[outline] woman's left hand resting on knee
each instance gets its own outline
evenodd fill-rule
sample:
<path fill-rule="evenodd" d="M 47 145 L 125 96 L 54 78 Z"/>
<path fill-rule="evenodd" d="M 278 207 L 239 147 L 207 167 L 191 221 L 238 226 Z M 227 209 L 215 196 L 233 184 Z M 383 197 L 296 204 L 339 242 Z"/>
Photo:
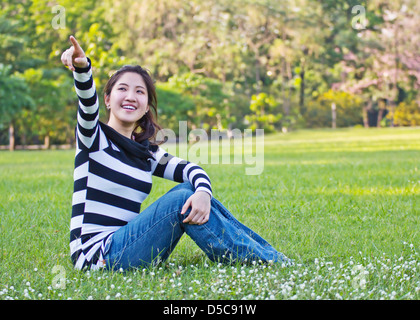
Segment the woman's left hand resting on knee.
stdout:
<path fill-rule="evenodd" d="M 180 214 L 185 214 L 189 207 L 191 207 L 191 211 L 187 218 L 183 220 L 183 223 L 196 224 L 202 225 L 208 221 L 210 214 L 210 210 L 211 206 L 210 202 L 211 198 L 207 192 L 202 191 L 198 191 L 188 198 L 183 207 Z"/>

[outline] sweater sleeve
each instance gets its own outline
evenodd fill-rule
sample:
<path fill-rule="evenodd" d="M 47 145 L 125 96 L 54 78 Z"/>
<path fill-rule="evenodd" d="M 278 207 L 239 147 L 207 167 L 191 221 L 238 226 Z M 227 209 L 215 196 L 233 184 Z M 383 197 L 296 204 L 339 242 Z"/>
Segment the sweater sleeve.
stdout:
<path fill-rule="evenodd" d="M 155 160 L 152 164 L 152 175 L 160 177 L 180 183 L 185 182 L 190 182 L 194 187 L 196 192 L 199 191 L 205 191 L 212 197 L 212 191 L 210 178 L 204 170 L 198 165 L 169 154 L 163 149 L 159 147 L 155 154 Z"/>
<path fill-rule="evenodd" d="M 84 146 L 86 148 L 91 149 L 94 142 L 98 134 L 99 120 L 99 104 L 95 84 L 92 75 L 91 62 L 89 58 L 88 59 L 89 65 L 84 68 L 75 68 L 75 71 L 73 72 L 75 89 L 79 100 L 77 118 L 77 128 L 76 133 L 77 137 L 77 141 L 80 147 Z"/>

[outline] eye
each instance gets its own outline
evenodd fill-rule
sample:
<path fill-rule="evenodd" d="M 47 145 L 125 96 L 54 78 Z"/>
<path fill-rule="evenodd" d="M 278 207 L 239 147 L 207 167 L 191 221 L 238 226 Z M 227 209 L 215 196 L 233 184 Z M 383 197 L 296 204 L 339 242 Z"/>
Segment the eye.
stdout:
<path fill-rule="evenodd" d="M 137 93 L 140 94 L 144 94 L 144 91 L 142 90 L 137 90 Z"/>
<path fill-rule="evenodd" d="M 125 87 L 121 87 L 117 89 L 121 91 L 126 91 L 126 88 Z"/>

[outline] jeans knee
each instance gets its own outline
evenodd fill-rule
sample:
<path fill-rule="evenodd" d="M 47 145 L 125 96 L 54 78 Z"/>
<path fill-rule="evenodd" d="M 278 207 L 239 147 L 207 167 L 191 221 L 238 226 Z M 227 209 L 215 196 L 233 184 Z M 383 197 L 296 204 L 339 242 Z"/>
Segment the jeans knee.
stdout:
<path fill-rule="evenodd" d="M 193 195 L 195 191 L 193 187 L 189 182 L 184 182 L 186 183 L 181 183 L 172 188 L 168 193 L 171 193 L 172 196 L 177 198 L 179 199 L 183 199 L 184 203 L 191 195 Z"/>
<path fill-rule="evenodd" d="M 182 182 L 184 183 L 179 183 L 179 184 L 172 188 L 172 190 L 177 190 L 182 189 L 189 190 L 194 192 L 194 188 L 190 182 Z"/>

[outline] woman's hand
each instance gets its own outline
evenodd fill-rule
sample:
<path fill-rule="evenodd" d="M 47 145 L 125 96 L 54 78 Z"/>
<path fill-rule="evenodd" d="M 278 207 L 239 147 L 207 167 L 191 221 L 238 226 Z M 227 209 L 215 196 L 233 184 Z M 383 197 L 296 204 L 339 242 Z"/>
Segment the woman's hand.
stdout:
<path fill-rule="evenodd" d="M 205 223 L 209 220 L 211 205 L 210 203 L 211 197 L 207 192 L 202 191 L 198 191 L 188 198 L 183 207 L 180 214 L 184 214 L 190 206 L 191 207 L 191 211 L 187 218 L 183 220 L 183 223 L 196 224 L 200 225 Z"/>
<path fill-rule="evenodd" d="M 61 59 L 62 63 L 66 66 L 72 71 L 74 71 L 75 67 L 82 68 L 86 67 L 89 65 L 88 61 L 84 52 L 78 43 L 76 39 L 72 36 L 70 36 L 70 40 L 72 44 L 70 48 L 63 52 Z"/>

